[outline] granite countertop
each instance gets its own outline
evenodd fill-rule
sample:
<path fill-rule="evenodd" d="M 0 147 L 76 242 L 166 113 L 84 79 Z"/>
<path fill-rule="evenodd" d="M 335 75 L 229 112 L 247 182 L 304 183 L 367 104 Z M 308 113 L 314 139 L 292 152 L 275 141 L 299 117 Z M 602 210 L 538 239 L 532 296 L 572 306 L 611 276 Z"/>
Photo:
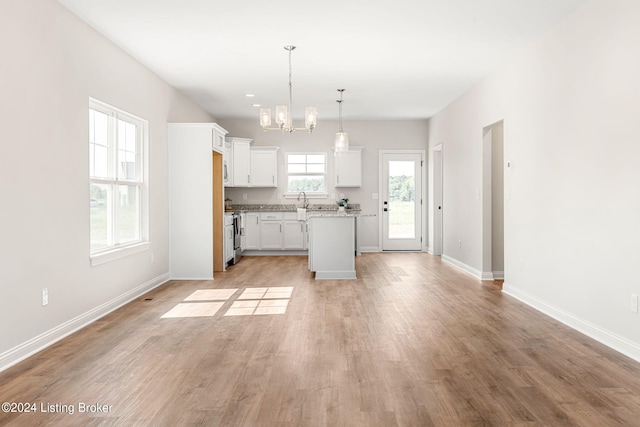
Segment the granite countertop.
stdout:
<path fill-rule="evenodd" d="M 231 207 L 233 212 L 297 212 L 297 210 L 300 206 L 293 204 L 232 204 Z M 308 215 L 317 213 L 338 214 L 338 208 L 336 204 L 309 204 L 307 211 Z M 350 204 L 343 214 L 356 214 L 361 212 L 360 205 L 358 204 Z"/>
<path fill-rule="evenodd" d="M 348 212 L 350 211 L 340 212 L 337 211 L 333 212 L 311 212 L 307 211 L 307 218 L 320 217 L 359 217 L 357 218 L 366 217 L 375 217 L 377 214 L 364 214 L 359 211 L 357 212 Z"/>

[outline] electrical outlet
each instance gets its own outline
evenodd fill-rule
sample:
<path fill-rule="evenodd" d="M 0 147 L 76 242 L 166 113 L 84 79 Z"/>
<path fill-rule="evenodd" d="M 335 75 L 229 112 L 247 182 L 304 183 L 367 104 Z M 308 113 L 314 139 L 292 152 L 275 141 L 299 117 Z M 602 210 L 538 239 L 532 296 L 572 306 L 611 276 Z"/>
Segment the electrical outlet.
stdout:
<path fill-rule="evenodd" d="M 42 306 L 44 306 L 48 305 L 48 288 L 43 288 L 42 291 Z"/>
<path fill-rule="evenodd" d="M 638 313 L 638 295 L 631 295 L 631 311 L 634 313 Z"/>
<path fill-rule="evenodd" d="M 458 241 L 459 247 L 460 248 L 462 248 L 462 240 L 460 240 Z"/>

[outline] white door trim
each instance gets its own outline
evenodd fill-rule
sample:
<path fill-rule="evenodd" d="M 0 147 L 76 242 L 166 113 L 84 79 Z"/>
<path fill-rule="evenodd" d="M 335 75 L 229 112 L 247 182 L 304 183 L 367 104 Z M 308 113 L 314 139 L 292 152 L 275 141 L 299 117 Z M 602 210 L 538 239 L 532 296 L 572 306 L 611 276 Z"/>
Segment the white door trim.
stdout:
<path fill-rule="evenodd" d="M 431 152 L 432 156 L 432 184 L 433 197 L 431 209 L 433 213 L 433 236 L 430 236 L 432 244 L 431 251 L 433 255 L 439 256 L 443 255 L 444 225 L 443 205 L 444 195 L 443 191 L 444 187 L 443 179 L 444 175 L 443 170 L 443 144 L 441 143 L 432 148 Z M 438 164 L 435 163 L 439 160 Z"/>
<path fill-rule="evenodd" d="M 422 239 L 421 250 L 426 252 L 427 239 L 425 235 L 427 228 L 425 211 L 426 212 L 427 201 L 426 196 L 426 175 L 425 171 L 426 163 L 426 150 L 412 150 L 379 150 L 379 163 L 378 174 L 379 178 L 378 201 L 378 207 L 377 212 L 379 220 L 378 223 L 379 227 L 378 234 L 378 248 L 381 253 L 383 250 L 383 201 L 381 197 L 383 192 L 383 154 L 419 154 L 422 162 L 421 173 L 421 192 L 420 196 L 422 201 L 421 216 L 421 229 Z"/>

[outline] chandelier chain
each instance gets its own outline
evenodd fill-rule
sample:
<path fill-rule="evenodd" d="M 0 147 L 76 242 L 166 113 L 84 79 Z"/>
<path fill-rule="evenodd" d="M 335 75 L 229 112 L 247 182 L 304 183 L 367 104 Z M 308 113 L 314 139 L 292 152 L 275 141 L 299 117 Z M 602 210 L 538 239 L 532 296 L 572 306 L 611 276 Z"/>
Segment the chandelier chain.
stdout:
<path fill-rule="evenodd" d="M 292 46 L 290 46 L 286 49 L 289 51 L 289 110 L 291 115 L 293 114 L 292 99 L 292 50 L 296 47 Z M 292 120 L 292 116 L 290 116 L 291 118 Z"/>

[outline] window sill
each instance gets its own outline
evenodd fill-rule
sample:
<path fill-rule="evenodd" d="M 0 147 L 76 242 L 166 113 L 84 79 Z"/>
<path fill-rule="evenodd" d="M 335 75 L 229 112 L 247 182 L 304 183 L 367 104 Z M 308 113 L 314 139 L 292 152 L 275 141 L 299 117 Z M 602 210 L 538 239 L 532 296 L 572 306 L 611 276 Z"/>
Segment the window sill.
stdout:
<path fill-rule="evenodd" d="M 96 254 L 90 256 L 90 262 L 91 266 L 96 266 L 139 253 L 146 251 L 150 249 L 150 242 L 142 242 L 124 247 L 117 248 Z"/>
<path fill-rule="evenodd" d="M 306 198 L 309 199 L 324 199 L 328 198 L 328 193 L 306 193 Z M 299 195 L 299 193 L 284 193 L 283 196 L 286 199 L 296 199 Z"/>

